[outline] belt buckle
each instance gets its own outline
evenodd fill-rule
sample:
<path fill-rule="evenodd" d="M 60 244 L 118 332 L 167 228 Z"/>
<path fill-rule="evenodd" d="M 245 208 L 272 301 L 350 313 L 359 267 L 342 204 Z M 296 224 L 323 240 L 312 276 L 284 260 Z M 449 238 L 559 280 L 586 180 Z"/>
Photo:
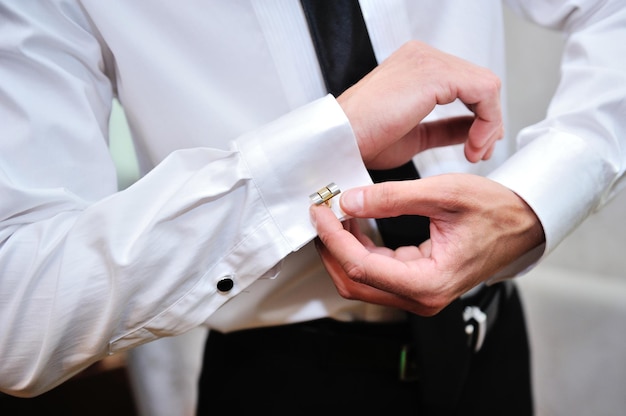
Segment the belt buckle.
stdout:
<path fill-rule="evenodd" d="M 463 318 L 466 323 L 465 331 L 468 336 L 468 342 L 471 348 L 472 344 L 474 352 L 478 352 L 481 348 L 485 339 L 487 331 L 487 316 L 478 306 L 466 306 L 463 313 Z"/>
<path fill-rule="evenodd" d="M 415 347 L 409 344 L 404 344 L 400 352 L 399 371 L 399 377 L 400 381 L 409 382 L 417 381 L 418 377 L 418 371 L 416 357 Z"/>
<path fill-rule="evenodd" d="M 463 318 L 466 324 L 465 331 L 468 336 L 468 346 L 473 348 L 474 352 L 478 352 L 482 347 L 488 332 L 492 328 L 496 321 L 499 314 L 500 305 L 502 297 L 508 298 L 511 294 L 513 290 L 513 285 L 511 281 L 504 281 L 489 287 L 485 295 L 476 299 L 464 308 L 463 314 Z"/>

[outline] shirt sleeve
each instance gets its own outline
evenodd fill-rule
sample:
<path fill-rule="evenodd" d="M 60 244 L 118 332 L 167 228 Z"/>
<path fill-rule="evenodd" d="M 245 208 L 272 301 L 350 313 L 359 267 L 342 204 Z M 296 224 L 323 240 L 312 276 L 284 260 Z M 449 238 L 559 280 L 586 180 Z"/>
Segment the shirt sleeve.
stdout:
<path fill-rule="evenodd" d="M 508 1 L 515 11 L 539 24 L 563 31 L 566 37 L 561 66 L 561 79 L 544 120 L 521 131 L 517 139 L 518 152 L 489 176 L 513 190 L 531 206 L 541 221 L 546 235 L 546 246 L 531 253 L 512 267 L 498 275 L 496 279 L 512 276 L 532 266 L 541 256 L 549 253 L 586 218 L 601 207 L 623 188 L 624 167 L 626 159 L 626 66 L 626 4 L 622 1 L 565 1 L 553 2 L 531 1 Z"/>
<path fill-rule="evenodd" d="M 107 125 L 114 91 L 98 37 L 88 18 L 71 2 L 4 2 L 0 7 L 0 196 L 0 379 L 0 391 L 19 396 L 32 396 L 46 391 L 102 357 L 158 338 L 179 334 L 204 323 L 214 311 L 257 279 L 277 276 L 283 258 L 316 237 L 309 220 L 309 195 L 333 181 L 342 189 L 371 183 L 361 160 L 351 127 L 333 96 L 325 96 L 233 141 L 231 149 L 195 148 L 174 151 L 139 181 L 122 191 L 117 191 L 115 168 L 107 147 Z M 218 284 L 226 281 L 233 284 L 231 288 Z"/>

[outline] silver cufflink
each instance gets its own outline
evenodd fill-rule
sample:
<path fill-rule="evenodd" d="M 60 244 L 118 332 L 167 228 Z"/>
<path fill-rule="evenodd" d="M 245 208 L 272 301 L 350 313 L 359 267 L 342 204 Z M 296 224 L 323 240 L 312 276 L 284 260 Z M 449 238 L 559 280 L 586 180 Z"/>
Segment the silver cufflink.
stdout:
<path fill-rule="evenodd" d="M 316 205 L 320 205 L 324 203 L 329 203 L 330 200 L 341 192 L 338 186 L 334 183 L 330 183 L 325 187 L 322 188 L 316 192 L 310 195 L 309 197 L 312 203 Z"/>

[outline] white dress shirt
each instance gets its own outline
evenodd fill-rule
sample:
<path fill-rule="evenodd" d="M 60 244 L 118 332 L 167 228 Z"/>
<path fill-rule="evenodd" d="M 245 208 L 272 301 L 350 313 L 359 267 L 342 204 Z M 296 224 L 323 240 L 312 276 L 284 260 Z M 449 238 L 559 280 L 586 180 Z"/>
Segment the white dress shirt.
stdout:
<path fill-rule="evenodd" d="M 309 194 L 333 181 L 342 189 L 370 183 L 346 117 L 332 96 L 327 96 L 299 3 L 293 0 L 227 1 L 188 1 L 53 0 L 3 2 L 0 6 L 0 127 L 0 391 L 29 395 L 47 390 L 101 357 L 200 326 L 228 330 L 330 317 L 345 320 L 393 320 L 398 311 L 340 298 L 310 243 L 316 234 L 308 219 Z M 540 23 L 568 33 L 561 82 L 544 121 L 500 142 L 491 160 L 473 165 L 465 161 L 461 146 L 433 149 L 414 158 L 422 177 L 447 172 L 470 172 L 491 177 L 516 192 L 535 210 L 545 229 L 546 244 L 491 280 L 509 278 L 525 271 L 620 189 L 626 160 L 626 41 L 626 9 L 623 1 L 510 1 L 513 8 Z M 505 79 L 501 4 L 490 0 L 450 1 L 362 0 L 361 4 L 379 62 L 409 39 L 418 39 L 492 70 Z M 113 98 L 118 97 L 127 115 L 142 176 L 134 185 L 118 193 L 115 167 L 107 145 L 109 117 Z M 460 103 L 437 107 L 430 119 L 467 112 Z M 216 284 L 227 277 L 235 283 L 230 291 L 219 291 Z"/>

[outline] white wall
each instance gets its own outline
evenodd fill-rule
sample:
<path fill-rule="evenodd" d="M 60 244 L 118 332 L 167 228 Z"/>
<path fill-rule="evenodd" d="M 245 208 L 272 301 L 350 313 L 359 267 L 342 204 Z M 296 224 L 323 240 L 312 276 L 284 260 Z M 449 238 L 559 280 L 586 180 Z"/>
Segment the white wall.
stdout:
<path fill-rule="evenodd" d="M 561 244 L 538 268 L 520 279 L 528 319 L 533 355 L 534 386 L 538 416 L 620 416 L 626 414 L 626 223 L 625 219 L 626 193 L 622 193 L 600 212 L 590 218 Z M 558 63 L 563 42 L 560 35 L 530 25 L 507 13 L 509 56 L 509 104 L 512 132 L 541 118 L 558 81 Z"/>

